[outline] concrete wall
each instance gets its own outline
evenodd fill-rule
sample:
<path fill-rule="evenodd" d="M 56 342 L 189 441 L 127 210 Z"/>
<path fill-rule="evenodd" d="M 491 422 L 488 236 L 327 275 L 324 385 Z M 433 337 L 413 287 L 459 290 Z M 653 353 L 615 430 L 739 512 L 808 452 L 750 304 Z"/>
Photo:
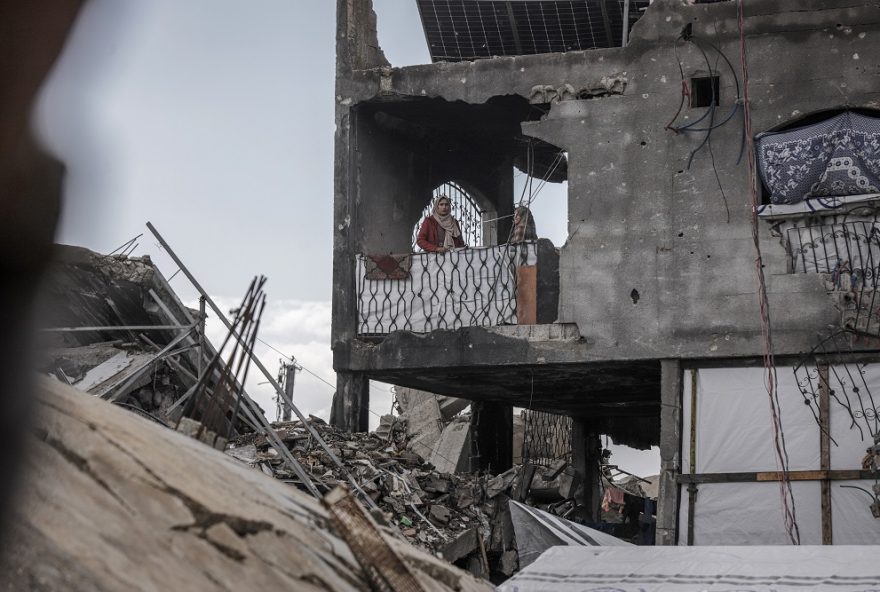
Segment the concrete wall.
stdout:
<path fill-rule="evenodd" d="M 356 249 L 360 252 L 368 254 L 391 253 L 408 253 L 411 249 L 411 231 L 421 212 L 431 198 L 431 188 L 427 180 L 428 162 L 424 155 L 420 153 L 412 141 L 385 132 L 378 128 L 370 111 L 359 111 L 357 118 L 357 145 L 354 153 L 357 164 L 357 218 L 353 224 L 359 234 Z"/>
<path fill-rule="evenodd" d="M 535 85 L 570 86 L 596 98 L 555 102 L 545 120 L 522 123 L 523 132 L 569 151 L 569 241 L 561 248 L 559 321 L 576 323 L 589 349 L 589 360 L 760 355 L 762 350 L 750 216 L 748 172 L 745 161 L 736 165 L 743 130 L 739 114 L 711 134 L 715 171 L 708 150 L 699 151 L 688 170 L 688 155 L 703 139 L 702 134 L 678 134 L 664 130 L 682 100 L 678 58 L 686 78 L 706 75 L 710 69 L 721 76 L 721 115 L 726 114 L 736 99 L 735 77 L 742 87 L 735 1 L 693 6 L 680 0 L 657 0 L 635 26 L 628 48 L 494 59 L 471 62 L 354 71 L 338 81 L 337 101 L 403 100 L 409 97 L 435 97 L 478 105 L 504 95 L 530 96 Z M 812 112 L 846 106 L 880 108 L 880 69 L 871 58 L 880 50 L 880 9 L 873 2 L 817 0 L 745 1 L 753 132 L 757 133 Z M 759 224 L 777 353 L 796 353 L 812 347 L 818 333 L 839 322 L 835 296 L 827 294 L 820 275 L 788 275 L 784 250 L 764 222 Z M 717 46 L 733 64 L 735 74 L 708 48 L 709 63 L 693 45 L 677 39 L 689 23 L 696 41 Z M 706 110 L 685 108 L 676 123 L 687 124 Z M 727 208 L 718 186 L 719 180 L 725 191 Z M 362 168 L 359 179 L 368 181 Z"/>

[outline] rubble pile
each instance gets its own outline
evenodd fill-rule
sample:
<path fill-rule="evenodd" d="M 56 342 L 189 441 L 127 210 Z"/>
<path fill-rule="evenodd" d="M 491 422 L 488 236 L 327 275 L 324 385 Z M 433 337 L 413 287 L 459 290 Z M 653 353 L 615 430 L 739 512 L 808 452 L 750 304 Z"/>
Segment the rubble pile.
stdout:
<path fill-rule="evenodd" d="M 204 314 L 184 305 L 148 256 L 102 255 L 80 247 L 56 245 L 54 259 L 45 276 L 38 309 L 41 359 L 36 363 L 39 370 L 62 383 L 91 394 L 165 425 L 178 425 L 184 412 L 181 400 L 199 381 L 203 369 L 207 368 L 217 351 L 204 337 Z M 226 440 L 215 436 L 230 432 L 224 413 L 208 413 L 210 405 L 230 405 L 228 381 L 223 379 L 222 361 L 206 377 L 203 387 L 212 396 L 199 398 L 183 419 L 190 428 L 194 420 L 199 420 L 199 439 L 221 449 Z M 239 415 L 234 419 L 233 433 L 249 431 L 254 428 Z M 255 405 L 248 403 L 255 413 L 262 413 Z"/>
<path fill-rule="evenodd" d="M 507 501 L 516 483 L 518 467 L 497 476 L 441 472 L 419 455 L 407 449 L 408 441 L 405 422 L 397 419 L 386 432 L 346 433 L 335 429 L 319 418 L 311 416 L 308 421 L 344 466 L 338 467 L 299 421 L 272 424 L 277 434 L 294 456 L 310 474 L 321 493 L 328 492 L 338 485 L 348 483 L 347 471 L 380 510 L 373 515 L 379 522 L 392 528 L 400 538 L 468 569 L 476 575 L 487 578 L 495 572 L 504 577 L 510 576 L 516 568 L 516 557 Z M 226 453 L 285 482 L 298 484 L 297 478 L 286 467 L 265 436 L 249 434 L 229 442 Z"/>

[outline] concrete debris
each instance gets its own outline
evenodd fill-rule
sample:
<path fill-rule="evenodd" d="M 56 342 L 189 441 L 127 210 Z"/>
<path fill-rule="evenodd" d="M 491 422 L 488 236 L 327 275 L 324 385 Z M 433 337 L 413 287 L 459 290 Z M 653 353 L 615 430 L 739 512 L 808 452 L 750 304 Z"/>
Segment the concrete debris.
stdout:
<path fill-rule="evenodd" d="M 439 439 L 431 453 L 430 462 L 436 467 L 439 472 L 445 473 L 466 472 L 470 470 L 470 421 L 454 421 L 445 427 Z"/>
<path fill-rule="evenodd" d="M 435 394 L 424 391 L 402 387 L 396 387 L 394 391 L 401 409 L 404 414 L 408 413 L 411 409 L 420 405 L 426 401 L 433 401 L 437 404 L 440 414 L 440 418 L 445 421 L 449 421 L 467 408 L 470 404 L 470 400 L 454 397 L 449 397 Z"/>
<path fill-rule="evenodd" d="M 425 459 L 429 459 L 442 433 L 444 423 L 438 402 L 434 397 L 420 399 L 417 403 L 410 403 L 401 415 L 401 421 L 405 422 L 406 428 L 406 433 L 409 443 L 408 448 Z"/>
<path fill-rule="evenodd" d="M 53 262 L 46 273 L 38 305 L 42 359 L 37 363 L 40 371 L 80 390 L 111 401 L 129 410 L 169 426 L 176 424 L 184 408 L 174 404 L 198 382 L 200 369 L 207 367 L 216 350 L 203 336 L 203 318 L 200 311 L 186 308 L 148 256 L 102 255 L 83 248 L 57 245 Z M 184 430 L 216 444 L 217 434 L 227 435 L 229 423 L 224 414 L 205 414 L 205 402 L 187 412 L 198 419 L 203 426 L 182 426 Z M 219 387 L 224 366 L 222 362 L 206 380 L 208 393 L 227 390 Z M 237 417 L 232 433 L 246 432 L 253 428 Z M 254 406 L 254 413 L 263 413 Z"/>
<path fill-rule="evenodd" d="M 442 472 L 408 449 L 407 426 L 399 420 L 386 425 L 390 431 L 367 433 L 350 433 L 341 431 L 322 422 L 311 422 L 312 426 L 341 460 L 361 488 L 381 508 L 381 522 L 387 523 L 398 538 L 450 561 L 482 577 L 505 578 L 500 562 L 505 552 L 516 551 L 507 503 L 512 489 L 518 486 L 518 467 L 498 476 Z M 298 421 L 273 424 L 273 428 L 298 462 L 308 470 L 318 489 L 326 493 L 347 481 L 343 469 L 333 465 L 328 456 L 307 434 L 306 428 Z M 264 437 L 249 434 L 230 441 L 226 453 L 258 470 L 270 472 L 278 479 L 294 485 L 302 485 L 284 466 Z M 468 426 L 468 421 L 454 421 L 450 426 Z"/>
<path fill-rule="evenodd" d="M 93 590 L 325 590 L 362 592 L 371 589 L 369 574 L 347 539 L 331 529 L 330 514 L 315 500 L 187 437 L 57 382 L 43 380 L 35 402 L 38 408 L 24 460 L 17 504 L 7 514 L 7 528 L 0 552 L 0 589 L 70 591 Z M 430 554 L 420 551 L 381 526 L 368 539 L 399 559 L 424 591 L 490 592 L 492 587 Z"/>
<path fill-rule="evenodd" d="M 346 471 L 350 472 L 358 485 L 380 508 L 372 517 L 381 524 L 387 524 L 397 537 L 470 571 L 477 576 L 502 581 L 517 569 L 517 544 L 509 507 L 510 499 L 525 501 L 556 516 L 580 519 L 583 514 L 573 498 L 579 482 L 573 466 L 564 461 L 553 462 L 547 467 L 532 465 L 516 466 L 498 475 L 446 472 L 409 450 L 410 426 L 399 418 L 382 421 L 381 431 L 370 433 L 348 433 L 316 420 L 310 424 L 341 460 L 344 467 L 334 467 L 327 454 L 309 437 L 305 427 L 298 421 L 273 423 L 274 430 L 300 464 L 307 469 L 320 491 L 327 492 L 346 482 Z M 294 485 L 302 485 L 285 467 L 264 436 L 246 435 L 230 442 L 226 452 L 240 461 Z M 446 429 L 470 426 L 465 417 L 450 422 Z M 459 450 L 469 450 L 469 444 Z"/>

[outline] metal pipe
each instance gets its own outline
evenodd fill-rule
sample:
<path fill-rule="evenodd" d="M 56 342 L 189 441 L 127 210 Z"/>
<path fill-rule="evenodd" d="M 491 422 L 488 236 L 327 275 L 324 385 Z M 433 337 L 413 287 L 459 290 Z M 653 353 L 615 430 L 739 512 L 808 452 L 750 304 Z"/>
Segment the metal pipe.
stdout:
<path fill-rule="evenodd" d="M 106 389 L 99 397 L 115 401 L 125 392 L 123 387 L 127 387 L 140 377 L 141 373 L 150 367 L 150 365 L 174 349 L 189 333 L 181 333 L 167 345 L 139 367 L 128 374 L 126 378 Z M 109 396 L 116 389 L 116 394 Z M 192 326 L 187 329 L 193 329 Z"/>
<path fill-rule="evenodd" d="M 205 356 L 205 331 L 206 321 L 205 300 L 204 296 L 200 296 L 199 303 L 200 303 L 198 324 L 199 344 L 199 352 L 197 368 L 199 377 L 201 375 L 203 366 L 203 359 Z"/>
<path fill-rule="evenodd" d="M 629 22 L 630 0 L 624 0 L 623 16 L 622 33 L 622 47 L 626 47 L 628 43 Z"/>
<path fill-rule="evenodd" d="M 350 482 L 357 491 L 361 493 L 370 506 L 374 508 L 378 507 L 375 503 L 357 484 L 347 469 L 294 403 L 288 397 L 277 381 L 249 347 L 248 349 L 241 336 L 234 332 L 234 336 L 245 348 L 250 357 L 279 395 L 296 415 L 310 434 L 318 443 L 336 465 L 345 471 Z M 212 309 L 228 330 L 232 330 L 232 325 L 221 310 L 171 248 L 158 231 L 151 223 L 147 222 L 147 227 L 160 243 L 179 268 L 186 276 Z M 246 395 L 248 403 L 253 403 L 250 397 Z"/>
<path fill-rule="evenodd" d="M 176 330 L 187 331 L 193 328 L 191 325 L 133 325 L 131 326 L 107 326 L 75 327 L 42 328 L 38 331 L 47 332 L 90 332 L 94 331 L 109 332 L 136 331 L 161 330 Z"/>

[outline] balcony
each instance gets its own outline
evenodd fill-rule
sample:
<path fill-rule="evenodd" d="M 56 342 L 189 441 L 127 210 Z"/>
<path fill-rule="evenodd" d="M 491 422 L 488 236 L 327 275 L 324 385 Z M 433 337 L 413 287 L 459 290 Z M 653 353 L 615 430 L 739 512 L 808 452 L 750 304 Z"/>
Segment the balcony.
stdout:
<path fill-rule="evenodd" d="M 357 256 L 357 335 L 362 338 L 380 338 L 396 331 L 427 333 L 438 330 L 452 330 L 468 327 L 489 327 L 505 325 L 528 325 L 551 323 L 556 320 L 559 292 L 558 255 L 550 240 L 540 240 L 514 244 L 460 249 L 446 253 L 417 253 L 402 255 L 372 256 L 361 255 Z"/>
<path fill-rule="evenodd" d="M 773 234 L 781 238 L 788 260 L 788 272 L 794 274 L 818 274 L 824 276 L 828 293 L 840 297 L 841 325 L 844 330 L 863 336 L 880 337 L 880 294 L 877 289 L 880 278 L 880 224 L 877 219 L 880 208 L 880 194 L 806 200 L 798 205 L 764 206 L 760 216 L 772 225 Z"/>

